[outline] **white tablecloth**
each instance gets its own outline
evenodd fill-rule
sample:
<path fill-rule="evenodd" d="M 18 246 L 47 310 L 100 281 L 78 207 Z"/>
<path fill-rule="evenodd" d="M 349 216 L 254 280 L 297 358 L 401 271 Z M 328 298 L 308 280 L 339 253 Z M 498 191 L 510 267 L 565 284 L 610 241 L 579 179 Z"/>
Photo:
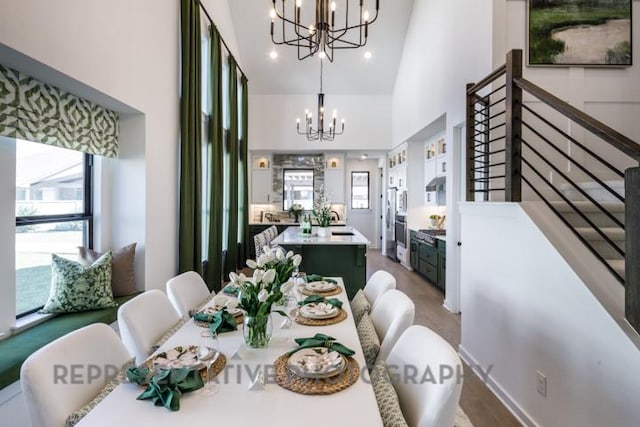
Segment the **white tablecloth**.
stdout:
<path fill-rule="evenodd" d="M 142 390 L 133 384 L 122 384 L 111 393 L 77 425 L 84 427 L 91 426 L 133 426 L 174 427 L 215 425 L 220 426 L 251 426 L 255 425 L 274 426 L 361 426 L 374 427 L 382 425 L 377 405 L 366 367 L 346 293 L 344 291 L 336 297 L 344 302 L 343 307 L 348 313 L 348 318 L 338 324 L 320 327 L 301 326 L 293 322 L 291 329 L 279 329 L 283 318 L 277 314 L 272 314 L 274 332 L 268 347 L 263 349 L 250 349 L 244 346 L 240 324 L 238 331 L 219 335 L 221 350 L 227 357 L 227 370 L 218 376 L 218 394 L 205 398 L 199 391 L 182 395 L 179 411 L 172 412 L 162 407 L 156 407 L 149 401 L 135 400 Z M 345 390 L 326 396 L 303 395 L 286 390 L 274 382 L 265 371 L 267 383 L 262 391 L 250 391 L 249 386 L 257 368 L 272 364 L 281 355 L 296 346 L 291 338 L 310 337 L 319 331 L 333 337 L 356 352 L 354 357 L 361 367 L 362 375 L 357 382 Z M 159 351 L 169 349 L 179 345 L 197 344 L 199 333 L 204 329 L 196 326 L 191 319 L 167 341 Z M 231 359 L 231 355 L 240 348 L 241 360 Z M 342 281 L 337 279 L 340 286 L 344 289 Z"/>

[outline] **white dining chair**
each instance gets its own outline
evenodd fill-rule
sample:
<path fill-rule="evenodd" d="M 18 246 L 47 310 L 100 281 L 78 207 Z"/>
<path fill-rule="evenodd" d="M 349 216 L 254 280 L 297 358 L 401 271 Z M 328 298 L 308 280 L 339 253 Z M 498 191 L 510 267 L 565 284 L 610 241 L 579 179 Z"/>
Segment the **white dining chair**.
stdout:
<path fill-rule="evenodd" d="M 369 302 L 372 308 L 374 308 L 379 298 L 386 292 L 393 289 L 396 289 L 396 281 L 395 277 L 386 271 L 382 270 L 375 271 L 367 282 L 363 290 L 366 298 Z"/>
<path fill-rule="evenodd" d="M 151 290 L 143 293 L 122 305 L 118 311 L 118 324 L 122 340 L 132 357 L 136 358 L 136 363 L 142 363 L 151 353 L 158 340 L 174 325 L 179 321 L 180 317 L 167 296 L 161 290 Z"/>
<path fill-rule="evenodd" d="M 166 286 L 168 296 L 175 309 L 181 317 L 189 314 L 189 311 L 198 307 L 203 304 L 210 295 L 210 292 L 206 284 L 200 275 L 193 271 L 188 271 L 168 280 Z"/>
<path fill-rule="evenodd" d="M 398 290 L 393 289 L 386 292 L 380 297 L 378 302 L 371 312 L 370 317 L 380 341 L 380 350 L 378 354 L 378 359 L 385 360 L 390 351 L 400 336 L 407 328 L 413 324 L 415 313 L 415 305 L 407 295 Z"/>
<path fill-rule="evenodd" d="M 398 396 L 403 415 L 408 425 L 418 427 L 453 427 L 462 389 L 462 363 L 453 347 L 445 340 L 433 331 L 423 326 L 415 325 L 410 327 L 402 334 L 386 359 L 387 369 L 394 369 L 398 372 L 409 372 L 403 367 L 412 366 L 412 371 L 416 371 L 419 378 L 423 376 L 427 370 L 432 374 L 429 381 L 398 381 L 393 384 Z"/>
<path fill-rule="evenodd" d="M 127 350 L 114 330 L 106 324 L 96 323 L 71 332 L 61 337 L 36 351 L 27 358 L 21 368 L 20 381 L 31 427 L 64 426 L 67 417 L 91 401 L 131 358 Z"/>

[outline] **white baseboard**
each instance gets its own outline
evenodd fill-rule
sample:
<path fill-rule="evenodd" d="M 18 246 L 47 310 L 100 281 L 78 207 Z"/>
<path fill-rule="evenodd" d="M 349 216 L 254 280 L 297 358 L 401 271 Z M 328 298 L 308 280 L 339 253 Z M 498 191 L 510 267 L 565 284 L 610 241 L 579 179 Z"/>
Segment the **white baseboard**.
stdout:
<path fill-rule="evenodd" d="M 514 416 L 522 424 L 527 427 L 540 427 L 517 403 L 493 378 L 491 374 L 489 374 L 486 381 L 486 385 Z M 458 349 L 460 358 L 471 367 L 478 376 L 482 378 L 479 372 L 476 371 L 476 367 L 480 366 L 473 356 L 472 356 L 460 345 Z"/>

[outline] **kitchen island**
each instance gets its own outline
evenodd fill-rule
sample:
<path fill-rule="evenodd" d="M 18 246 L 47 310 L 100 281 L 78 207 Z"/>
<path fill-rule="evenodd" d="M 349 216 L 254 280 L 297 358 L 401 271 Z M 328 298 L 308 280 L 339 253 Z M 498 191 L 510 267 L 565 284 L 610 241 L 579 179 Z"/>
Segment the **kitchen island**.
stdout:
<path fill-rule="evenodd" d="M 313 227 L 311 236 L 302 236 L 299 227 L 295 226 L 286 229 L 273 240 L 272 244 L 302 255 L 302 264 L 299 269 L 309 274 L 319 274 L 325 276 L 338 276 L 343 278 L 348 297 L 352 299 L 358 289 L 362 289 L 366 282 L 366 249 L 370 243 L 367 238 L 354 228 L 350 227 L 331 227 L 331 237 L 318 237 L 317 232 L 317 227 Z"/>

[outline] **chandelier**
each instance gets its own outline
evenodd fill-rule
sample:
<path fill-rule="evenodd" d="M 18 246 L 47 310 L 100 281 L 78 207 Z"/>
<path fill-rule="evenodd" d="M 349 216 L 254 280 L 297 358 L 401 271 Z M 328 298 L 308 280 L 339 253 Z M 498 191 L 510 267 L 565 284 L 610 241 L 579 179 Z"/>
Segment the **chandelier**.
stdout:
<path fill-rule="evenodd" d="M 333 62 L 334 49 L 346 49 L 357 48 L 365 46 L 368 38 L 368 26 L 378 18 L 379 0 L 376 0 L 375 13 L 372 20 L 368 11 L 364 9 L 364 0 L 359 0 L 359 17 L 356 21 L 352 15 L 350 23 L 349 8 L 350 0 L 337 0 L 342 6 L 340 12 L 344 11 L 344 22 L 336 23 L 337 2 L 328 0 L 315 0 L 315 19 L 311 22 L 302 24 L 302 0 L 290 0 L 292 16 L 287 14 L 285 8 L 286 0 L 281 0 L 281 8 L 277 7 L 276 0 L 272 0 L 270 33 L 273 43 L 277 45 L 283 44 L 297 47 L 299 61 L 319 53 L 328 58 L 330 62 Z M 275 35 L 276 19 L 281 20 L 281 29 L 278 40 Z"/>
<path fill-rule="evenodd" d="M 323 82 L 323 63 L 321 58 L 320 63 L 320 93 L 318 93 L 318 106 L 316 128 L 313 127 L 313 116 L 309 109 L 305 110 L 305 127 L 304 131 L 300 131 L 300 119 L 296 118 L 297 124 L 297 132 L 301 135 L 305 135 L 308 141 L 333 141 L 335 136 L 343 134 L 344 130 L 344 119 L 341 120 L 341 131 L 336 131 L 337 121 L 337 110 L 333 110 L 332 118 L 329 121 L 328 129 L 325 131 L 325 118 L 324 97 L 322 80 Z"/>

